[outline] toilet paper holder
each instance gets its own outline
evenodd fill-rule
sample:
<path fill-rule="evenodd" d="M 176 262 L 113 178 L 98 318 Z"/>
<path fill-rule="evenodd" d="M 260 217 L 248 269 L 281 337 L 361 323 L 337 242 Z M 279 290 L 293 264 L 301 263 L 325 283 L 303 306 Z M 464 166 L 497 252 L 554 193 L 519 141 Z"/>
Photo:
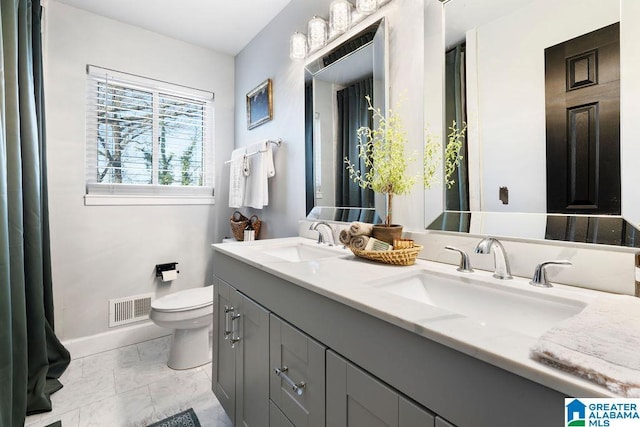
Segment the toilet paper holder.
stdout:
<path fill-rule="evenodd" d="M 154 276 L 162 278 L 162 272 L 176 270 L 176 273 L 180 273 L 176 269 L 176 267 L 178 263 L 176 262 L 170 262 L 172 263 L 157 264 L 155 267 L 156 272 Z"/>

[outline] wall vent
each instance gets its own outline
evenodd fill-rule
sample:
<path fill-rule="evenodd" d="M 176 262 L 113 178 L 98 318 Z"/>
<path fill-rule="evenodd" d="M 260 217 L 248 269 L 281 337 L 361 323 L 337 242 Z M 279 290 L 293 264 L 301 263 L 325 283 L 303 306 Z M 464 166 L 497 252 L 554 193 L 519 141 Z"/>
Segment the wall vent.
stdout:
<path fill-rule="evenodd" d="M 139 295 L 109 300 L 109 327 L 113 327 L 148 319 L 151 308 L 151 304 L 152 294 L 142 294 L 144 295 Z"/>

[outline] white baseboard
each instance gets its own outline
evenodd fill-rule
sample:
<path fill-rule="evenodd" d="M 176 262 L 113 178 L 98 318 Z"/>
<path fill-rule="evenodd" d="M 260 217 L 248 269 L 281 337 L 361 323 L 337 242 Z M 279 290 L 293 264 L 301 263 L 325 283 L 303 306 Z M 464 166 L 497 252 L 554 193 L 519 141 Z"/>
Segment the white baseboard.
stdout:
<path fill-rule="evenodd" d="M 149 320 L 135 324 L 121 327 L 101 333 L 90 336 L 67 340 L 62 343 L 70 353 L 72 359 L 75 359 L 103 352 L 153 339 L 172 334 L 171 330 L 159 327 Z"/>

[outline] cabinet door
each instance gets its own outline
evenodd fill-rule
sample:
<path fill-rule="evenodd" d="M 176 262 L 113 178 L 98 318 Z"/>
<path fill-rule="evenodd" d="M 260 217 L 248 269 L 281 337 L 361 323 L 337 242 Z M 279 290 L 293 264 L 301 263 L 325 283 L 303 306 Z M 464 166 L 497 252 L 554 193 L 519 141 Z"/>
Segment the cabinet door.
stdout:
<path fill-rule="evenodd" d="M 436 416 L 435 425 L 435 427 L 455 427 L 455 426 L 442 418 L 438 416 Z"/>
<path fill-rule="evenodd" d="M 399 427 L 434 427 L 436 418 L 434 414 L 430 412 L 421 406 L 409 400 L 401 395 L 399 398 Z"/>
<path fill-rule="evenodd" d="M 327 351 L 327 427 L 397 427 L 399 414 L 397 393 L 368 374 L 355 367 L 344 359 L 331 351 Z"/>
<path fill-rule="evenodd" d="M 289 420 L 286 417 L 274 403 L 270 400 L 270 408 L 269 427 L 295 427 L 293 423 Z"/>
<path fill-rule="evenodd" d="M 231 421 L 235 424 L 236 380 L 236 360 L 235 349 L 232 348 L 229 340 L 230 334 L 224 332 L 229 332 L 230 328 L 230 321 L 229 317 L 232 313 L 231 308 L 234 308 L 232 298 L 235 299 L 235 289 L 219 279 L 215 278 L 214 287 L 214 314 L 212 373 L 212 389 Z"/>
<path fill-rule="evenodd" d="M 234 333 L 239 340 L 236 346 L 236 412 L 235 425 L 254 427 L 264 426 L 265 420 L 269 420 L 269 312 L 261 306 L 237 291 L 235 304 L 237 308 L 237 326 L 239 330 Z"/>
<path fill-rule="evenodd" d="M 270 395 L 271 399 L 282 411 L 287 418 L 297 427 L 325 427 L 325 347 L 289 324 L 272 314 L 270 326 L 270 354 L 271 364 Z M 294 391 L 292 385 L 305 384 Z M 276 373 L 277 368 L 280 372 Z"/>
<path fill-rule="evenodd" d="M 355 366 L 335 353 L 329 350 L 326 357 L 327 397 L 326 407 L 327 415 L 327 427 L 434 427 L 434 417 L 431 413 L 400 395 L 397 391 L 383 383 L 368 373 Z"/>

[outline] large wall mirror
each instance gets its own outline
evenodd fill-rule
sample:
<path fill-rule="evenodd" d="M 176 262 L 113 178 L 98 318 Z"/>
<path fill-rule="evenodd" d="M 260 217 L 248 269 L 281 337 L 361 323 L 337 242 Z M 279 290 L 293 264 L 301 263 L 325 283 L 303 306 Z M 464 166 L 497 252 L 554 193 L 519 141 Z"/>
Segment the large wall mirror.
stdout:
<path fill-rule="evenodd" d="M 640 195 L 620 190 L 636 185 L 637 177 L 621 158 L 631 144 L 637 144 L 620 131 L 620 121 L 632 118 L 619 99 L 625 96 L 620 71 L 633 66 L 620 42 L 629 35 L 621 31 L 621 2 L 608 0 L 490 0 L 483 1 L 450 0 L 444 5 L 446 65 L 445 78 L 445 128 L 454 120 L 467 123 L 467 131 L 463 165 L 455 188 L 445 190 L 445 212 L 435 220 L 425 218 L 428 229 L 539 239 L 561 240 L 640 247 L 640 232 L 633 224 L 640 214 Z M 593 98 L 580 98 L 585 91 Z"/>
<path fill-rule="evenodd" d="M 369 222 L 379 222 L 384 215 L 377 207 L 385 205 L 371 190 L 361 189 L 350 179 L 344 163 L 345 156 L 354 162 L 359 162 L 357 129 L 363 126 L 372 126 L 372 116 L 366 96 L 370 97 L 373 108 L 386 111 L 388 95 L 387 72 L 387 58 L 388 42 L 384 17 L 374 22 L 363 25 L 330 47 L 327 51 L 311 57 L 305 64 L 306 154 L 306 180 L 307 214 L 314 218 L 344 221 L 359 220 Z"/>

